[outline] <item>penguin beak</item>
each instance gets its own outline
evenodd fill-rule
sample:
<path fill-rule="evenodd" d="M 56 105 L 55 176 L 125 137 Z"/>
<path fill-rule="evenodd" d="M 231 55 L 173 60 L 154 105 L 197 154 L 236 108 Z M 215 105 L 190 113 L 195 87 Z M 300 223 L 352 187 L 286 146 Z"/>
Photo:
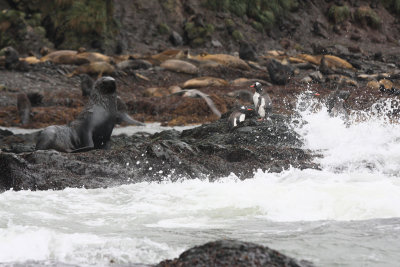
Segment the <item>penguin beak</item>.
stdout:
<path fill-rule="evenodd" d="M 320 94 L 319 93 L 315 93 L 315 96 L 320 96 Z"/>
<path fill-rule="evenodd" d="M 252 85 L 249 87 L 253 88 L 256 86 Z"/>
<path fill-rule="evenodd" d="M 246 110 L 251 111 L 254 109 L 249 108 Z"/>

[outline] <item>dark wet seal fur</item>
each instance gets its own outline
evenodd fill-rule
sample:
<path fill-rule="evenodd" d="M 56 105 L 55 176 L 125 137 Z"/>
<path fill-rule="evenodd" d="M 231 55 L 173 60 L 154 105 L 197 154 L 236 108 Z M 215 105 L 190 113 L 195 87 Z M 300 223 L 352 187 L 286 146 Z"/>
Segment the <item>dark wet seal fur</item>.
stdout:
<path fill-rule="evenodd" d="M 116 123 L 120 121 L 121 112 L 118 112 L 117 105 L 116 82 L 112 77 L 102 77 L 96 81 L 88 103 L 76 119 L 67 125 L 59 126 L 50 126 L 46 128 L 40 133 L 36 147 L 37 150 L 53 149 L 63 152 L 77 152 L 109 147 L 110 139 L 111 134 Z"/>

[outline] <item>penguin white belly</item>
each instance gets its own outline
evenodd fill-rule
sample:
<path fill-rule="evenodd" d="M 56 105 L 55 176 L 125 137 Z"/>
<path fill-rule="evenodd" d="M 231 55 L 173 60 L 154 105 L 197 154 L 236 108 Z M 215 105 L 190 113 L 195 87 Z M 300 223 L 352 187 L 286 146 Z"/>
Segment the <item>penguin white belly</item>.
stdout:
<path fill-rule="evenodd" d="M 255 92 L 253 96 L 253 100 L 255 108 L 257 109 L 258 100 L 260 96 L 260 94 L 256 92 Z"/>
<path fill-rule="evenodd" d="M 265 100 L 262 96 L 260 105 L 258 109 L 258 111 L 257 109 L 259 116 L 260 114 L 260 117 L 264 118 L 266 114 L 265 111 Z"/>
<path fill-rule="evenodd" d="M 245 114 L 241 114 L 239 117 L 239 122 L 243 122 L 245 119 Z"/>

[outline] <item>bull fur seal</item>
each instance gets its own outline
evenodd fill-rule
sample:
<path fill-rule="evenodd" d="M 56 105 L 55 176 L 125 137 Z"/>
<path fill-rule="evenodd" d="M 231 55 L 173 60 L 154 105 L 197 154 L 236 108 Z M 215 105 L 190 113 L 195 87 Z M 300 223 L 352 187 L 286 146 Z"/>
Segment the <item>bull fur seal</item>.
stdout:
<path fill-rule="evenodd" d="M 110 137 L 114 127 L 121 119 L 121 115 L 118 111 L 117 105 L 116 82 L 112 77 L 102 77 L 96 81 L 90 96 L 89 102 L 75 120 L 67 125 L 59 126 L 49 126 L 40 132 L 36 146 L 36 150 L 54 149 L 63 152 L 76 152 L 87 151 L 93 149 L 108 148 L 110 144 Z"/>
<path fill-rule="evenodd" d="M 271 99 L 267 93 L 263 91 L 263 89 L 262 85 L 258 82 L 257 82 L 250 86 L 251 87 L 255 88 L 255 92 L 253 96 L 253 100 L 256 112 L 257 112 L 260 117 L 260 120 L 264 120 L 267 117 L 272 113 L 272 103 Z"/>

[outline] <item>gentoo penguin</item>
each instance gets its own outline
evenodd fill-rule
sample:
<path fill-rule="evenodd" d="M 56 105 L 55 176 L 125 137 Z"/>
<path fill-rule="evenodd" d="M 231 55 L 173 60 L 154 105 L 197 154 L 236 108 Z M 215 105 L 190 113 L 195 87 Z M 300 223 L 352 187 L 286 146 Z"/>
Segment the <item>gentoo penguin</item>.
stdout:
<path fill-rule="evenodd" d="M 206 94 L 196 89 L 183 89 L 185 90 L 181 90 L 170 95 L 181 95 L 184 97 L 193 97 L 191 98 L 199 97 L 203 98 L 214 114 L 218 116 L 219 119 L 221 117 L 221 113 L 216 107 L 214 103 L 210 97 Z"/>
<path fill-rule="evenodd" d="M 240 108 L 233 111 L 230 115 L 228 119 L 228 121 L 230 129 L 232 129 L 237 126 L 238 126 L 239 123 L 242 122 L 248 117 L 254 114 L 255 111 L 254 111 L 253 107 L 241 106 Z"/>
<path fill-rule="evenodd" d="M 255 108 L 255 110 L 260 117 L 261 117 L 260 120 L 264 120 L 267 117 L 272 113 L 272 102 L 269 96 L 265 91 L 264 93 L 261 83 L 257 82 L 256 83 L 250 86 L 251 87 L 255 88 L 255 92 L 253 96 L 253 100 Z"/>

